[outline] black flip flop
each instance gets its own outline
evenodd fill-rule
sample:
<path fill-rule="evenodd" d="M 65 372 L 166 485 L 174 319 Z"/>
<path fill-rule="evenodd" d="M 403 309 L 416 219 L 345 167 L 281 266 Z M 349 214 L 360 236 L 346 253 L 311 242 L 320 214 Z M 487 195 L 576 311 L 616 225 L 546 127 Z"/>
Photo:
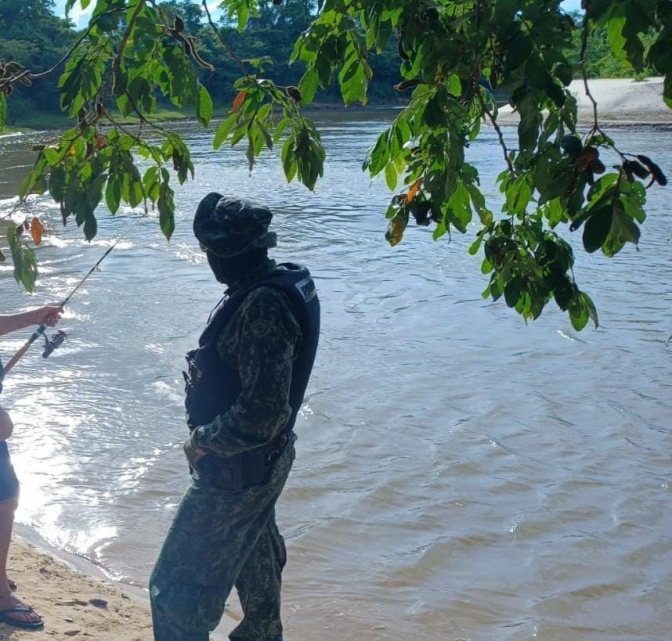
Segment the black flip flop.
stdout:
<path fill-rule="evenodd" d="M 30 606 L 17 606 L 0 611 L 0 621 L 17 628 L 32 630 L 43 628 L 44 623 L 41 618 L 37 621 L 25 621 L 9 616 L 13 613 L 32 613 L 35 611 Z"/>

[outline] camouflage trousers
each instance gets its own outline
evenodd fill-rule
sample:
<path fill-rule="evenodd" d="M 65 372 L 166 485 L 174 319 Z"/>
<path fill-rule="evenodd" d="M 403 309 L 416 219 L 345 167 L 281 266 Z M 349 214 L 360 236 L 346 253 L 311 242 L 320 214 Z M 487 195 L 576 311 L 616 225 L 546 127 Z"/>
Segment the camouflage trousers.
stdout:
<path fill-rule="evenodd" d="M 275 522 L 275 504 L 283 489 L 295 456 L 294 443 L 290 442 L 274 464 L 269 481 L 265 484 L 237 490 L 224 490 L 210 487 L 196 475 L 184 496 L 168 532 L 150 579 L 150 595 L 155 641 L 209 641 L 209 632 L 216 628 L 224 612 L 226 601 L 235 584 L 245 617 L 230 635 L 231 641 L 282 641 L 282 626 L 280 614 L 281 573 L 286 561 L 285 545 Z"/>

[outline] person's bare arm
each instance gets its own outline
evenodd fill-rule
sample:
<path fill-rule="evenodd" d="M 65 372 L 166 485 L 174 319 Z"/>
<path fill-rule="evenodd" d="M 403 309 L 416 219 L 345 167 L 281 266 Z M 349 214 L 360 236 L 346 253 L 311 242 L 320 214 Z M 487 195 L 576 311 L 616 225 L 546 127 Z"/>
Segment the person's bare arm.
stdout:
<path fill-rule="evenodd" d="M 44 323 L 52 327 L 56 325 L 60 317 L 63 312 L 63 308 L 58 306 L 45 306 L 17 314 L 5 315 L 0 315 L 0 336 L 23 328 L 33 326 L 38 326 Z"/>

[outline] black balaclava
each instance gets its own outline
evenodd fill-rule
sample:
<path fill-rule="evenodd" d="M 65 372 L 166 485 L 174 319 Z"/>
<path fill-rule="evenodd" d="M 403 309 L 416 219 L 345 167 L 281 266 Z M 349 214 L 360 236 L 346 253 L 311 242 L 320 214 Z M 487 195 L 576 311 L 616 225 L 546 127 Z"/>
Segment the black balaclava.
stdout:
<path fill-rule="evenodd" d="M 208 262 L 213 273 L 218 282 L 230 286 L 237 282 L 248 273 L 268 260 L 268 252 L 267 248 L 257 248 L 236 256 L 224 258 L 216 255 L 209 251 L 206 254 Z"/>

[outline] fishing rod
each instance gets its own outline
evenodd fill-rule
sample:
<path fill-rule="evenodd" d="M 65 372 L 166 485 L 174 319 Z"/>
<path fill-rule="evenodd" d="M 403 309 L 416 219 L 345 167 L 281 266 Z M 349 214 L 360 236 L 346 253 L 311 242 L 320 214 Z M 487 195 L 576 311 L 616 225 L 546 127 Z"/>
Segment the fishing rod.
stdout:
<path fill-rule="evenodd" d="M 45 334 L 48 324 L 46 319 L 33 333 L 25 343 L 14 355 L 3 368 L 2 373 L 3 378 L 25 354 L 33 343 L 43 335 L 46 343 L 42 357 L 46 358 L 56 349 L 62 345 L 66 337 L 66 333 L 59 329 L 50 340 Z M 59 307 L 64 308 L 65 306 L 79 289 L 94 272 L 115 247 L 126 237 L 134 225 L 140 220 L 130 227 L 126 233 L 117 239 L 104 253 L 101 257 L 60 304 Z"/>

